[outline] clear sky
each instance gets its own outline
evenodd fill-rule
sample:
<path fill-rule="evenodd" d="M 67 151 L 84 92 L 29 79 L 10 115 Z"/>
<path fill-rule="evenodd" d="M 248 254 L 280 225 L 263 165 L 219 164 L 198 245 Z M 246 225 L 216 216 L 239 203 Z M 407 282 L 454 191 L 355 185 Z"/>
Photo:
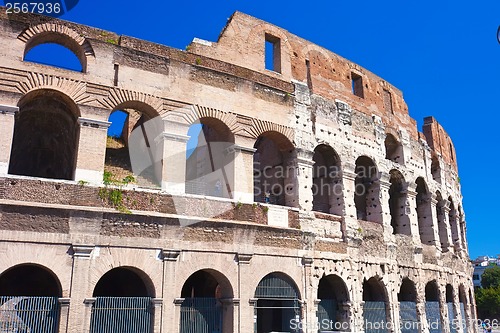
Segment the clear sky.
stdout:
<path fill-rule="evenodd" d="M 471 257 L 500 254 L 500 230 L 498 226 L 500 210 L 500 180 L 496 183 L 499 164 L 498 150 L 500 127 L 499 93 L 500 89 L 500 47 L 496 39 L 496 31 L 500 21 L 500 0 L 464 1 L 435 0 L 407 1 L 395 0 L 375 1 L 371 0 L 271 1 L 246 0 L 174 1 L 80 0 L 77 6 L 60 18 L 182 49 L 195 37 L 215 41 L 231 14 L 238 10 L 272 23 L 357 63 L 385 79 L 403 91 L 411 116 L 416 119 L 420 130 L 425 116 L 432 115 L 442 124 L 453 139 L 457 154 L 468 232 L 469 249 Z"/>

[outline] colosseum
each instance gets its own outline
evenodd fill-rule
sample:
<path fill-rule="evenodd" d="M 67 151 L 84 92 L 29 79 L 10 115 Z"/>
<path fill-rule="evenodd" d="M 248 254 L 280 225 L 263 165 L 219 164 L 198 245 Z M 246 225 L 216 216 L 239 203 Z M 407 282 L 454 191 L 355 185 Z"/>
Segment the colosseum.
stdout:
<path fill-rule="evenodd" d="M 233 13 L 216 42 L 194 38 L 185 51 L 53 18 L 30 14 L 7 14 L 3 7 L 0 16 L 0 332 L 101 332 L 262 333 L 266 332 L 476 333 L 474 293 L 466 241 L 466 228 L 454 146 L 449 136 L 434 117 L 426 117 L 420 132 L 398 89 L 362 67 L 281 28 L 242 13 Z M 80 60 L 81 72 L 25 60 L 29 51 L 49 42 L 65 46 Z M 114 137 L 108 133 L 114 113 L 125 114 L 121 135 Z"/>

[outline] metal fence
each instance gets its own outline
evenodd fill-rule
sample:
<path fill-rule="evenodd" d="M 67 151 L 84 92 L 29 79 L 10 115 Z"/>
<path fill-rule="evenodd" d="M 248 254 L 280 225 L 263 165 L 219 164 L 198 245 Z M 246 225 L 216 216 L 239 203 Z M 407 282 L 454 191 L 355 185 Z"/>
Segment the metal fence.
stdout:
<path fill-rule="evenodd" d="M 420 323 L 417 317 L 416 303 L 408 301 L 399 302 L 400 309 L 399 314 L 400 312 L 400 325 L 402 333 L 419 333 L 419 325 Z"/>
<path fill-rule="evenodd" d="M 54 333 L 58 331 L 59 315 L 59 303 L 57 297 L 23 297 L 0 296 L 0 333 Z"/>
<path fill-rule="evenodd" d="M 91 318 L 90 333 L 115 333 L 119 332 L 136 333 L 150 333 L 152 325 L 152 302 L 150 297 L 97 297 L 94 304 L 93 303 Z"/>
<path fill-rule="evenodd" d="M 455 312 L 453 303 L 449 302 L 447 304 L 448 313 L 448 317 L 450 333 L 455 333 L 457 332 L 456 321 L 457 317 Z"/>
<path fill-rule="evenodd" d="M 181 304 L 180 317 L 180 333 L 218 333 L 222 332 L 222 305 L 216 298 L 185 298 Z"/>
<path fill-rule="evenodd" d="M 332 299 L 322 299 L 318 304 L 317 315 L 319 327 L 319 332 L 327 332 L 335 330 L 335 323 L 337 320 L 337 316 L 338 304 L 336 300 Z"/>
<path fill-rule="evenodd" d="M 442 332 L 442 328 L 440 310 L 440 305 L 438 301 L 427 301 L 425 304 L 425 308 L 427 320 L 428 328 L 429 326 L 429 332 L 432 333 L 440 333 Z"/>
<path fill-rule="evenodd" d="M 363 313 L 365 333 L 387 333 L 387 321 L 386 306 L 385 302 L 365 301 L 363 307 Z"/>

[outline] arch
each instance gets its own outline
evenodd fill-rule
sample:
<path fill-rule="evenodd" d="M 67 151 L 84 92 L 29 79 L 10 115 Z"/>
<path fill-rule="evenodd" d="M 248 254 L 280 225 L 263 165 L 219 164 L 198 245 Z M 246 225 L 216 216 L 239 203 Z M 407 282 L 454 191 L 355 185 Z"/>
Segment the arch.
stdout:
<path fill-rule="evenodd" d="M 399 164 L 403 164 L 404 159 L 403 158 L 403 147 L 400 141 L 396 139 L 396 138 L 393 134 L 387 133 L 386 132 L 386 137 L 384 141 L 384 144 L 386 153 L 385 158 Z"/>
<path fill-rule="evenodd" d="M 255 308 L 256 320 L 256 333 L 273 332 L 271 331 L 281 332 L 289 331 L 291 321 L 301 316 L 300 298 L 300 294 L 296 284 L 288 275 L 280 272 L 274 272 L 265 276 L 259 283 L 256 289 L 254 296 L 257 300 Z"/>
<path fill-rule="evenodd" d="M 211 117 L 202 117 L 195 123 L 190 126 L 188 133 L 191 137 L 187 143 L 186 156 L 186 176 L 185 189 L 186 193 L 213 196 L 229 198 L 233 198 L 234 192 L 234 165 L 233 161 L 235 156 L 231 151 L 231 147 L 234 146 L 234 135 L 227 125 L 219 119 Z"/>
<path fill-rule="evenodd" d="M 36 46 L 26 53 L 23 60 L 26 62 L 31 62 L 40 64 L 78 72 L 83 72 L 83 68 L 80 59 L 69 49 L 59 44 L 53 43 L 45 43 Z"/>
<path fill-rule="evenodd" d="M 338 327 L 345 327 L 345 323 L 349 323 L 350 313 L 345 306 L 349 301 L 349 296 L 347 287 L 343 279 L 337 275 L 332 274 L 330 275 L 325 275 L 320 279 L 318 287 L 317 298 L 319 302 L 317 311 L 318 323 L 320 323 L 322 330 L 329 331 L 338 330 Z M 324 323 L 328 323 L 329 327 L 325 327 Z"/>
<path fill-rule="evenodd" d="M 459 221 L 457 212 L 456 207 L 453 200 L 451 196 L 448 199 L 449 204 L 449 208 L 448 221 L 450 226 L 452 239 L 452 243 L 454 244 L 456 249 L 459 249 L 461 246 L 461 241 L 459 231 Z"/>
<path fill-rule="evenodd" d="M 24 264 L 20 264 L 12 267 L 0 274 L 0 296 L 24 296 L 33 297 L 37 296 L 46 297 L 62 297 L 62 287 L 59 280 L 54 272 L 44 266 L 28 263 Z"/>
<path fill-rule="evenodd" d="M 411 227 L 409 219 L 409 206 L 407 198 L 407 185 L 403 175 L 397 170 L 394 169 L 390 171 L 390 176 L 389 201 L 388 200 L 391 218 L 391 225 L 393 229 L 393 234 L 398 234 L 411 235 Z"/>
<path fill-rule="evenodd" d="M 417 293 L 415 283 L 408 278 L 404 277 L 398 295 L 399 307 L 400 325 L 402 333 L 418 333 L 419 323 L 417 312 L 417 308 L 416 304 L 417 300 Z"/>
<path fill-rule="evenodd" d="M 364 278 L 363 287 L 363 316 L 365 324 L 365 333 L 384 332 L 388 332 L 387 327 L 380 327 L 380 323 L 386 323 L 390 322 L 390 306 L 387 295 L 387 291 L 380 277 L 374 276 L 367 280 Z"/>
<path fill-rule="evenodd" d="M 253 157 L 254 173 L 254 200 L 257 202 L 264 202 L 278 205 L 294 207 L 297 205 L 296 186 L 296 171 L 295 167 L 296 157 L 296 153 L 293 145 L 286 136 L 278 132 L 272 131 L 265 132 L 258 137 L 254 146 L 256 150 Z"/>
<path fill-rule="evenodd" d="M 425 309 L 427 321 L 429 328 L 430 333 L 442 333 L 442 322 L 441 313 L 440 296 L 439 287 L 435 279 L 427 283 L 425 287 Z"/>
<path fill-rule="evenodd" d="M 211 269 L 204 269 L 195 272 L 186 280 L 182 288 L 181 293 L 182 301 L 180 313 L 180 333 L 197 332 L 221 332 L 231 331 L 233 326 L 233 306 L 232 302 L 224 302 L 223 299 L 233 299 L 233 289 L 228 279 L 221 272 Z"/>
<path fill-rule="evenodd" d="M 454 302 L 454 296 L 455 296 L 453 287 L 451 284 L 447 284 L 445 289 L 446 291 L 445 295 L 448 314 L 449 326 L 450 332 L 453 333 L 457 332 L 456 325 L 457 313 Z"/>
<path fill-rule="evenodd" d="M 449 249 L 448 228 L 447 221 L 446 223 L 447 217 L 445 211 L 446 205 L 446 201 L 442 197 L 440 191 L 436 191 L 436 198 L 437 202 L 436 207 L 436 212 L 438 224 L 438 230 L 441 246 L 443 252 L 447 252 Z"/>
<path fill-rule="evenodd" d="M 315 148 L 313 158 L 314 163 L 313 168 L 313 185 L 312 189 L 313 193 L 313 210 L 315 211 L 342 216 L 344 210 L 343 195 L 342 174 L 340 157 L 330 145 L 320 144 Z"/>
<path fill-rule="evenodd" d="M 48 89 L 42 89 L 33 91 L 22 97 L 18 104 L 20 110 L 15 119 L 13 139 L 9 167 L 9 174 L 48 178 L 73 180 L 76 165 L 76 159 L 78 142 L 79 128 L 77 121 L 80 114 L 78 107 L 68 96 L 57 91 Z"/>
<path fill-rule="evenodd" d="M 56 23 L 43 23 L 43 24 L 32 26 L 22 32 L 17 38 L 25 43 L 23 59 L 31 49 L 41 44 L 52 43 L 58 44 L 65 47 L 73 52 L 78 58 L 82 66 L 82 71 L 86 72 L 89 58 L 94 56 L 94 52 L 90 44 L 87 39 L 77 32 L 66 26 Z"/>
<path fill-rule="evenodd" d="M 433 179 L 439 183 L 441 183 L 441 166 L 438 158 L 436 154 L 432 154 L 431 161 L 431 174 Z"/>
<path fill-rule="evenodd" d="M 428 189 L 427 185 L 425 181 L 422 177 L 418 177 L 415 182 L 417 186 L 416 187 L 416 207 L 419 230 L 420 240 L 422 244 L 430 245 L 434 245 L 436 244 L 433 221 L 431 202 L 432 198 Z"/>
<path fill-rule="evenodd" d="M 382 222 L 382 214 L 380 206 L 380 200 L 379 196 L 380 192 L 379 175 L 377 167 L 373 160 L 366 156 L 361 156 L 356 159 L 355 170 L 356 175 L 355 182 L 354 200 L 357 213 L 357 219 L 362 220 L 380 223 Z"/>
<path fill-rule="evenodd" d="M 105 273 L 99 280 L 93 290 L 93 297 L 155 297 L 155 288 L 153 283 L 147 274 L 138 268 L 127 266 L 123 266 L 114 268 Z"/>
<path fill-rule="evenodd" d="M 59 280 L 53 272 L 47 268 L 42 266 L 29 263 L 25 263 L 9 268 L 0 275 L 0 312 L 2 315 L 2 328 L 9 332 L 25 332 L 36 331 L 42 327 L 43 332 L 52 333 L 57 333 L 60 312 L 59 297 L 62 297 L 62 289 Z"/>

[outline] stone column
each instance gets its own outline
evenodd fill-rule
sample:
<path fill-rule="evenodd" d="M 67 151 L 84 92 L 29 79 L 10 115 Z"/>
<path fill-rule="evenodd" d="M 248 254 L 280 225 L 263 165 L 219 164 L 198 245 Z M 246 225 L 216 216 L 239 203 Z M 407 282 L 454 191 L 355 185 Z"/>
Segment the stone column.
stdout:
<path fill-rule="evenodd" d="M 317 307 L 311 305 L 315 302 L 317 294 L 314 293 L 314 289 L 312 285 L 311 279 L 312 275 L 311 268 L 314 261 L 312 257 L 302 257 L 303 275 L 305 288 L 302 303 L 303 311 L 303 316 L 301 319 L 303 323 L 311 323 L 317 322 L 317 318 L 316 311 Z M 310 325 L 304 332 L 311 333 L 316 333 L 317 331 L 312 330 Z"/>
<path fill-rule="evenodd" d="M 360 226 L 357 220 L 357 215 L 354 197 L 356 189 L 355 186 L 355 181 L 356 177 L 355 170 L 355 166 L 349 163 L 345 163 L 343 169 L 342 173 L 343 195 L 344 209 L 345 213 L 344 216 L 344 220 L 342 224 L 342 230 L 344 237 L 347 241 L 352 241 L 356 242 L 361 241 L 359 230 Z"/>
<path fill-rule="evenodd" d="M 452 322 L 452 324 L 455 328 L 457 333 L 463 333 L 463 331 L 462 324 L 463 326 L 459 299 L 459 289 L 454 287 L 453 288 L 453 307 L 455 318 L 450 315 L 448 316 L 452 317 L 450 319 Z"/>
<path fill-rule="evenodd" d="M 425 284 L 423 283 L 418 283 L 416 286 L 417 293 L 416 296 L 416 301 L 417 321 L 420 323 L 419 330 L 420 333 L 429 333 L 429 329 L 427 327 L 427 320 L 425 306 Z"/>
<path fill-rule="evenodd" d="M 73 244 L 70 250 L 73 254 L 73 267 L 71 293 L 72 304 L 69 310 L 68 332 L 80 333 L 89 332 L 91 319 L 91 312 L 95 299 L 93 298 L 87 298 L 92 296 L 92 292 L 89 288 L 89 282 L 86 277 L 89 275 L 94 245 L 79 245 Z"/>
<path fill-rule="evenodd" d="M 180 308 L 183 299 L 178 298 L 182 295 L 175 294 L 177 293 L 176 284 L 176 270 L 178 263 L 178 258 L 181 252 L 181 250 L 165 249 L 161 251 L 161 257 L 163 261 L 164 268 L 163 273 L 163 287 L 161 296 L 163 300 L 161 309 L 162 313 L 161 318 L 161 331 L 157 331 L 162 333 L 169 332 L 178 332 L 180 323 Z"/>
<path fill-rule="evenodd" d="M 168 193 L 173 194 L 181 194 L 185 193 L 186 181 L 186 145 L 190 137 L 184 134 L 169 132 L 163 132 L 160 137 L 163 139 L 161 149 L 163 157 L 162 159 L 161 182 L 161 188 Z"/>
<path fill-rule="evenodd" d="M 69 333 L 68 328 L 69 311 L 70 305 L 70 298 L 59 298 L 60 311 L 59 328 L 59 333 Z"/>
<path fill-rule="evenodd" d="M 238 262 L 238 281 L 239 281 L 237 297 L 242 300 L 237 308 L 238 313 L 235 312 L 234 318 L 235 324 L 238 323 L 238 329 L 233 332 L 238 333 L 254 332 L 254 328 L 256 324 L 256 316 L 255 309 L 257 300 L 253 298 L 255 290 L 250 290 L 250 288 L 242 288 L 242 285 L 246 285 L 247 281 L 245 279 L 252 276 L 252 272 L 253 268 L 251 262 L 254 254 L 248 253 L 238 253 L 236 258 Z"/>
<path fill-rule="evenodd" d="M 444 246 L 442 246 L 443 252 L 453 251 L 451 231 L 449 220 L 449 214 L 450 210 L 449 205 L 449 201 L 445 200 L 441 203 L 442 211 L 442 215 L 443 213 L 442 219 L 445 230 L 446 238 L 446 242 Z"/>
<path fill-rule="evenodd" d="M 76 167 L 74 176 L 74 180 L 81 181 L 80 180 L 95 184 L 100 184 L 103 180 L 103 175 L 105 159 L 107 135 L 107 130 L 111 123 L 110 122 L 80 117 L 78 121 L 80 128 Z"/>
<path fill-rule="evenodd" d="M 246 203 L 254 203 L 254 190 L 253 167 L 253 154 L 255 153 L 256 149 L 235 144 L 232 146 L 234 157 L 233 165 L 234 169 L 234 183 L 232 184 L 233 199 L 239 202 Z"/>
<path fill-rule="evenodd" d="M 435 198 L 430 198 L 431 204 L 432 224 L 433 230 L 432 230 L 434 237 L 434 244 L 439 252 L 440 250 L 441 252 L 441 245 L 439 233 L 439 229 L 437 212 L 437 208 L 438 202 Z"/>
<path fill-rule="evenodd" d="M 153 321 L 154 319 L 153 326 L 153 332 L 151 333 L 159 333 L 163 332 L 162 327 L 162 311 L 163 299 L 161 298 L 153 298 L 152 300 L 153 314 Z"/>
<path fill-rule="evenodd" d="M 8 172 L 10 156 L 12 147 L 14 130 L 15 120 L 15 116 L 19 109 L 17 106 L 0 105 L 0 129 L 1 127 L 0 136 L 0 176 L 6 175 Z"/>
<path fill-rule="evenodd" d="M 298 194 L 298 207 L 302 210 L 311 211 L 313 207 L 313 195 L 312 191 L 313 179 L 313 168 L 314 162 L 312 159 L 314 152 L 303 149 L 297 149 L 297 179 L 296 183 L 297 189 L 296 193 Z"/>
<path fill-rule="evenodd" d="M 440 314 L 441 312 L 442 333 L 450 333 L 450 318 L 448 313 L 448 309 L 446 301 L 446 286 L 444 285 L 445 286 L 440 285 L 439 292 Z"/>
<path fill-rule="evenodd" d="M 405 214 L 407 214 L 409 220 L 412 239 L 415 244 L 421 244 L 420 236 L 418 218 L 417 214 L 416 195 L 417 197 L 416 188 L 416 183 L 408 183 L 407 198 L 407 204 L 409 205 L 404 207 L 406 208 L 407 206 L 408 210 L 407 212 L 405 208 Z"/>
<path fill-rule="evenodd" d="M 391 184 L 388 179 L 390 179 L 388 175 L 382 174 L 380 181 L 380 206 L 382 218 L 382 223 L 384 227 L 384 241 L 387 243 L 393 243 L 393 229 L 391 225 L 391 216 L 388 202 L 390 197 L 389 192 Z"/>

